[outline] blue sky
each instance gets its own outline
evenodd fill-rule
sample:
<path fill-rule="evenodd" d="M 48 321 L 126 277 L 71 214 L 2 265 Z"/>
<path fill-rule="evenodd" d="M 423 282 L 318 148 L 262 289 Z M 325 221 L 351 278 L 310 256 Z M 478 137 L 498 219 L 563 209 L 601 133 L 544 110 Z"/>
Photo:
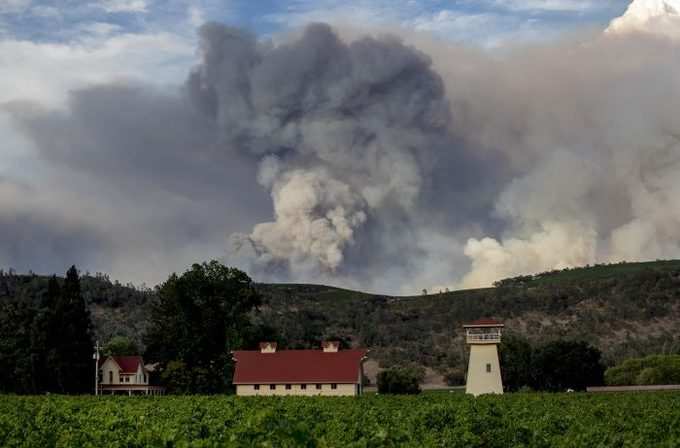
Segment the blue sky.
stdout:
<path fill-rule="evenodd" d="M 574 28 L 586 26 L 603 26 L 625 9 L 628 0 L 406 0 L 400 1 L 376 0 L 144 0 L 0 0 L 0 29 L 4 36 L 42 42 L 75 40 L 89 34 L 135 33 L 157 31 L 184 34 L 192 32 L 193 26 L 204 20 L 215 20 L 247 28 L 261 35 L 269 35 L 313 20 L 328 21 L 342 20 L 356 25 L 399 24 L 405 27 L 432 32 L 443 38 L 484 44 L 496 44 L 507 38 L 538 39 Z"/>

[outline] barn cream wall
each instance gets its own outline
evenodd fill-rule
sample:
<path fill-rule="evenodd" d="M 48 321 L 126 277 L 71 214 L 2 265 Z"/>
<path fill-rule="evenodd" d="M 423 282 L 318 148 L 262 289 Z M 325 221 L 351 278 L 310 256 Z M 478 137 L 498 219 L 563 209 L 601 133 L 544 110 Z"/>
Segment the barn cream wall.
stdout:
<path fill-rule="evenodd" d="M 466 392 L 476 396 L 489 393 L 502 394 L 503 390 L 498 353 L 497 348 L 497 344 L 471 344 L 466 385 Z M 491 372 L 486 371 L 486 364 L 491 364 Z"/>
<path fill-rule="evenodd" d="M 277 384 L 276 390 L 271 390 L 268 384 L 261 384 L 259 390 L 255 390 L 253 385 L 237 385 L 236 393 L 240 396 L 283 396 L 287 395 L 304 396 L 316 396 L 320 395 L 327 396 L 352 396 L 356 395 L 356 384 L 337 384 L 337 389 L 331 389 L 331 384 L 322 384 L 322 390 L 317 390 L 314 384 L 307 384 L 307 389 L 301 389 L 300 384 L 292 384 L 291 390 L 286 390 L 284 384 Z"/>

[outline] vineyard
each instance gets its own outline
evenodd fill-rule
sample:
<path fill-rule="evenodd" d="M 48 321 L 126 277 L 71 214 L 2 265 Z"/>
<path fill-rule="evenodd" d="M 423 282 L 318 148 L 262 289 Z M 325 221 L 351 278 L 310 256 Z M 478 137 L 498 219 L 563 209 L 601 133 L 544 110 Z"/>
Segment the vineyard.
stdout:
<path fill-rule="evenodd" d="M 464 395 L 442 393 L 408 397 L 368 396 L 360 398 L 255 398 L 247 399 L 232 397 L 72 397 L 56 396 L 36 397 L 0 396 L 0 447 L 238 447 L 245 446 L 282 447 L 381 447 L 385 446 L 492 447 L 680 447 L 680 393 L 615 394 L 514 394 L 497 397 L 490 396 L 474 399 Z"/>

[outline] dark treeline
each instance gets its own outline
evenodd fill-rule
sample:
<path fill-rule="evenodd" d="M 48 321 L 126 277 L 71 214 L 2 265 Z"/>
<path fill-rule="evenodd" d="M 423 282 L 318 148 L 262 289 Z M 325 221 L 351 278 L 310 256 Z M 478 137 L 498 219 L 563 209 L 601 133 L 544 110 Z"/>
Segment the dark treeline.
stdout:
<path fill-rule="evenodd" d="M 79 275 L 75 267 L 71 267 L 62 282 L 55 275 L 48 280 L 45 290 L 40 291 L 38 300 L 23 300 L 4 296 L 0 310 L 0 388 L 3 392 L 26 393 L 54 392 L 59 393 L 83 393 L 93 390 L 94 380 L 94 367 L 91 362 L 93 333 L 90 314 L 82 294 Z M 9 289 L 8 282 L 1 282 L 0 290 L 8 295 Z"/>
<path fill-rule="evenodd" d="M 589 386 L 600 386 L 604 384 L 604 376 L 605 368 L 602 362 L 601 352 L 584 341 L 558 340 L 533 347 L 529 341 L 521 337 L 513 335 L 505 335 L 500 347 L 501 369 L 505 391 L 535 390 L 540 391 L 565 391 L 569 389 L 583 391 Z"/>
<path fill-rule="evenodd" d="M 261 339 L 276 339 L 273 334 L 257 317 L 261 298 L 244 272 L 212 262 L 194 265 L 181 275 L 173 274 L 152 292 L 128 287 L 125 300 L 143 304 L 147 309 L 141 344 L 134 338 L 118 335 L 106 340 L 103 355 L 145 355 L 145 361 L 156 364 L 158 373 L 155 381 L 167 386 L 169 393 L 217 393 L 230 391 L 233 365 L 230 351 L 243 348 L 254 348 Z M 80 276 L 75 266 L 69 269 L 64 279 L 53 276 L 47 279 L 33 275 L 18 276 L 13 273 L 0 273 L 0 392 L 21 394 L 58 393 L 76 394 L 93 392 L 95 369 L 93 357 L 94 345 L 92 316 L 89 309 L 105 302 L 114 309 L 122 305 L 111 302 L 120 299 L 120 286 L 115 294 L 102 294 L 112 283 L 99 275 L 96 283 L 83 293 Z"/>
<path fill-rule="evenodd" d="M 90 339 L 85 359 L 91 361 L 93 335 L 108 347 L 118 337 L 116 352 L 133 351 L 144 354 L 146 362 L 161 362 L 159 378 L 173 391 L 223 391 L 229 388 L 232 348 L 253 348 L 258 340 L 276 340 L 282 348 L 317 348 L 322 340 L 341 340 L 343 346 L 361 346 L 371 349 L 370 360 L 385 368 L 419 368 L 440 373 L 450 385 L 463 384 L 467 357 L 462 324 L 483 317 L 494 317 L 505 322 L 508 332 L 527 340 L 531 352 L 525 367 L 537 362 L 543 346 L 560 341 L 583 341 L 602 352 L 602 363 L 608 368 L 627 359 L 654 354 L 680 354 L 680 261 L 605 265 L 547 273 L 527 280 L 506 282 L 500 287 L 411 297 L 374 295 L 317 285 L 272 285 L 252 283 L 244 273 L 213 263 L 195 265 L 180 275 L 173 275 L 155 289 L 137 288 L 110 281 L 104 274 L 82 275 L 79 279 L 80 294 L 93 321 L 83 341 Z M 2 390 L 22 392 L 75 391 L 79 388 L 48 383 L 61 375 L 40 364 L 49 361 L 50 365 L 71 364 L 72 360 L 50 360 L 58 345 L 63 348 L 75 330 L 64 327 L 61 315 L 73 312 L 73 294 L 66 300 L 67 278 L 52 278 L 33 274 L 19 275 L 0 271 L 0 377 Z M 93 380 L 93 366 L 89 365 L 84 382 L 89 389 Z M 544 388 L 534 382 L 525 379 L 518 387 Z"/>

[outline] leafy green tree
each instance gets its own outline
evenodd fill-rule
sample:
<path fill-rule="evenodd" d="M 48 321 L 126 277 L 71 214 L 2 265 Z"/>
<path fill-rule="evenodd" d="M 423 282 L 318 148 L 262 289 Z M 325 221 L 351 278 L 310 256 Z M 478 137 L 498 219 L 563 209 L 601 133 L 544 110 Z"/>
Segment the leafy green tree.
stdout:
<path fill-rule="evenodd" d="M 531 387 L 536 390 L 559 391 L 564 391 L 568 389 L 585 390 L 587 386 L 598 386 L 604 384 L 604 368 L 601 362 L 601 352 L 597 349 L 584 342 L 566 341 L 560 340 L 548 344 L 535 350 L 532 360 L 533 377 Z"/>
<path fill-rule="evenodd" d="M 55 306 L 60 299 L 61 291 L 57 277 L 54 275 L 49 278 L 46 292 L 41 300 L 39 308 L 35 310 L 35 314 L 31 328 L 31 359 L 34 394 L 44 391 L 58 391 L 52 369 L 59 355 L 57 344 L 58 337 L 55 335 L 58 331 L 55 315 Z"/>
<path fill-rule="evenodd" d="M 508 391 L 516 391 L 523 387 L 532 383 L 532 347 L 526 339 L 516 335 L 509 334 L 503 336 L 502 342 L 499 348 L 501 371 L 504 389 Z"/>
<path fill-rule="evenodd" d="M 634 358 L 628 359 L 616 366 L 608 368 L 605 374 L 605 381 L 607 385 L 641 385 L 664 384 L 676 384 L 680 383 L 680 355 L 651 355 L 643 358 Z"/>
<path fill-rule="evenodd" d="M 165 386 L 168 393 L 175 394 L 187 394 L 192 392 L 192 377 L 191 373 L 184 362 L 175 360 L 167 362 L 161 374 L 161 381 Z"/>
<path fill-rule="evenodd" d="M 146 359 L 160 363 L 162 374 L 169 378 L 168 368 L 182 372 L 181 380 L 172 379 L 178 391 L 210 393 L 230 391 L 233 365 L 230 351 L 256 343 L 251 338 L 255 333 L 249 315 L 260 303 L 260 297 L 253 287 L 251 279 L 242 271 L 227 267 L 214 260 L 208 263 L 195 264 L 180 276 L 173 274 L 157 290 L 157 300 L 152 304 L 151 322 L 145 339 L 147 347 Z M 179 376 L 173 372 L 172 378 Z M 174 361 L 183 364 L 179 364 L 170 364 Z"/>
<path fill-rule="evenodd" d="M 419 378 L 419 373 L 413 369 L 400 367 L 394 367 L 381 371 L 377 376 L 377 380 L 378 392 L 382 394 L 416 394 L 420 393 Z"/>
<path fill-rule="evenodd" d="M 127 337 L 123 336 L 115 336 L 105 344 L 103 351 L 103 356 L 116 356 L 137 355 L 141 353 L 136 343 Z"/>
<path fill-rule="evenodd" d="M 30 338 L 30 326 L 33 310 L 24 303 L 16 302 L 4 303 L 0 311 L 0 392 L 17 393 L 29 393 L 34 392 L 32 375 Z"/>

